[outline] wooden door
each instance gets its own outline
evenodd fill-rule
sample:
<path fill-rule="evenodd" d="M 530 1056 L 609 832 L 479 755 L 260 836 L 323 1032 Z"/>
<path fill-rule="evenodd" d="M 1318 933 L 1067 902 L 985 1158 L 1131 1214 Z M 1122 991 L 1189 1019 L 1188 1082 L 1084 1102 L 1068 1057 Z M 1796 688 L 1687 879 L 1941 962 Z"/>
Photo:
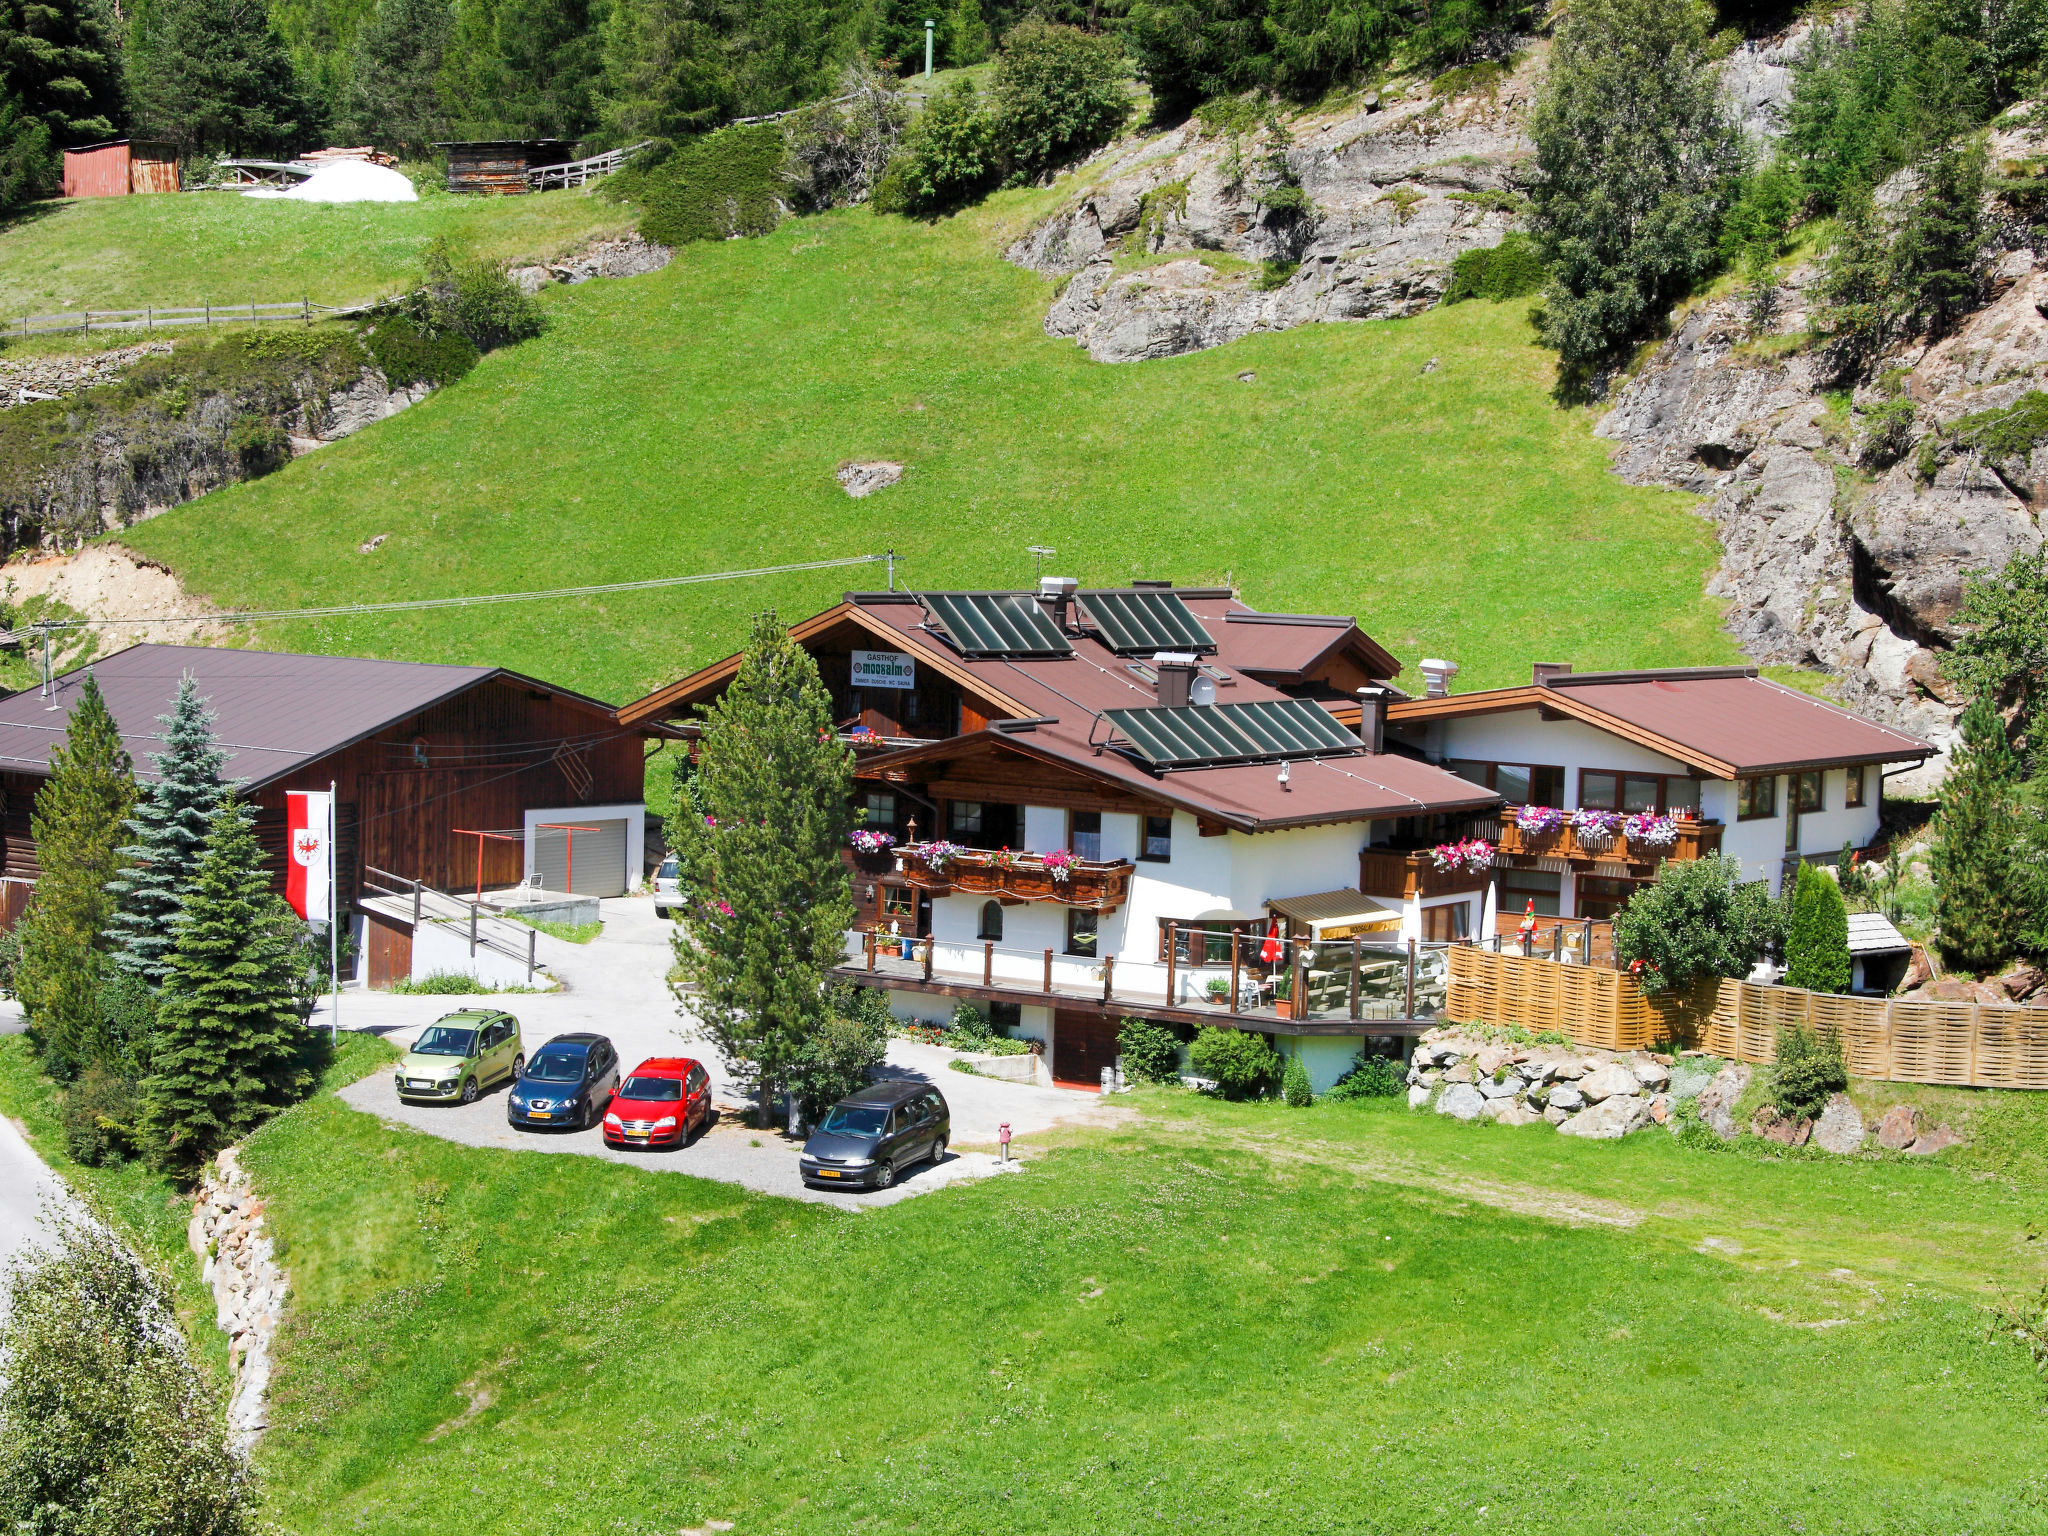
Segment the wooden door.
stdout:
<path fill-rule="evenodd" d="M 389 990 L 395 982 L 410 978 L 412 962 L 412 932 L 410 927 L 373 911 L 365 914 L 365 941 L 367 968 L 367 985 L 372 990 Z"/>
<path fill-rule="evenodd" d="M 1081 1010 L 1055 1009 L 1050 1071 L 1056 1082 L 1069 1086 L 1100 1089 L 1102 1069 L 1114 1066 L 1119 1050 L 1117 1038 L 1118 1020 L 1107 1015 Z"/>

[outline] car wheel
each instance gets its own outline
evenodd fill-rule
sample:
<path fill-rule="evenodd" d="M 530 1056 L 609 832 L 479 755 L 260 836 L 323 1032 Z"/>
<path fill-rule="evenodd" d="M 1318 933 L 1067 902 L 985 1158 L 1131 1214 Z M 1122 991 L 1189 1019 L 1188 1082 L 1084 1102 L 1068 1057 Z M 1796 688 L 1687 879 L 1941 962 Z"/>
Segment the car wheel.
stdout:
<path fill-rule="evenodd" d="M 516 1083 L 522 1075 L 525 1062 L 525 1056 L 521 1053 L 514 1056 L 509 1081 Z"/>
<path fill-rule="evenodd" d="M 479 1091 L 476 1077 L 472 1075 L 464 1080 L 460 1092 L 460 1102 L 465 1105 L 473 1104 L 477 1099 Z"/>
<path fill-rule="evenodd" d="M 657 905 L 654 909 L 655 916 L 659 919 L 667 919 L 670 915 L 670 909 L 664 906 Z"/>
<path fill-rule="evenodd" d="M 946 1135 L 940 1135 L 933 1143 L 929 1160 L 932 1167 L 937 1167 L 944 1161 L 947 1148 L 947 1139 Z"/>
<path fill-rule="evenodd" d="M 875 1177 L 874 1188 L 878 1190 L 886 1190 L 892 1187 L 896 1180 L 896 1170 L 893 1160 L 884 1160 Z"/>

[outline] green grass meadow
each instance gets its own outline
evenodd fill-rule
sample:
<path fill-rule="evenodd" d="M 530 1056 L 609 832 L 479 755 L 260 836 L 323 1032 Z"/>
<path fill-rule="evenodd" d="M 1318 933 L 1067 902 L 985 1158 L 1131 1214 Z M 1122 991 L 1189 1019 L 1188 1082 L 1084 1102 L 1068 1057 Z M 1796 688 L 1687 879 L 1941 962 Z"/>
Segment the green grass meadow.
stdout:
<path fill-rule="evenodd" d="M 1552 406 L 1550 356 L 1533 345 L 1521 305 L 1464 304 L 1405 322 L 1309 326 L 1171 360 L 1107 367 L 1040 328 L 1054 285 L 999 260 L 999 246 L 1063 194 L 1030 191 L 932 226 L 853 211 L 789 221 L 768 238 L 686 246 L 663 273 L 551 291 L 549 334 L 490 357 L 462 383 L 351 439 L 130 529 L 121 538 L 223 605 L 260 607 L 503 592 L 897 551 L 901 580 L 922 587 L 1028 584 L 1034 543 L 1059 550 L 1050 568 L 1104 584 L 1141 576 L 1236 584 L 1257 607 L 1355 613 L 1406 662 L 1442 653 L 1464 664 L 1460 687 L 1514 681 L 1538 654 L 1592 667 L 1734 660 L 1702 585 L 1717 556 L 1712 532 L 1681 497 L 1620 484 L 1585 416 Z M 879 567 L 585 600 L 263 627 L 255 642 L 272 647 L 512 665 L 613 700 L 634 697 L 734 648 L 751 613 L 770 605 L 792 620 L 884 578 Z M 856 502 L 833 479 L 843 461 L 901 459 L 904 482 Z"/>

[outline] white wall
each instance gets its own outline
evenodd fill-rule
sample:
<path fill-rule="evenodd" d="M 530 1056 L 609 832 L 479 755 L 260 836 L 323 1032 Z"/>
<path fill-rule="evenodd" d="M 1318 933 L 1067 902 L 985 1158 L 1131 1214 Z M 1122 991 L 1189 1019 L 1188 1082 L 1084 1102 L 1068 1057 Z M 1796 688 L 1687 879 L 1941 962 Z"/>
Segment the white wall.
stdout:
<path fill-rule="evenodd" d="M 524 959 L 515 960 L 482 943 L 471 956 L 466 926 L 458 928 L 422 921 L 414 931 L 409 975 L 416 980 L 438 972 L 468 974 L 494 985 L 526 984 L 528 977 Z M 534 985 L 547 985 L 547 978 L 537 974 Z"/>
<path fill-rule="evenodd" d="M 1039 853 L 1065 848 L 1067 841 L 1067 816 L 1064 810 L 1046 807 L 1026 806 L 1024 814 L 1023 847 L 1026 852 Z"/>
<path fill-rule="evenodd" d="M 1786 846 L 1786 822 L 1794 776 L 1777 775 L 1776 816 L 1743 822 L 1736 819 L 1736 787 L 1732 782 L 1718 781 L 1707 784 L 1702 799 L 1703 813 L 1724 822 L 1723 852 L 1741 861 L 1745 880 L 1768 880 L 1774 894 L 1779 891 Z M 1800 816 L 1798 850 L 1803 856 L 1838 854 L 1846 840 L 1860 848 L 1868 846 L 1880 829 L 1878 768 L 1871 764 L 1864 771 L 1866 805 L 1858 808 L 1845 807 L 1848 770 L 1823 771 L 1823 811 Z"/>
<path fill-rule="evenodd" d="M 1361 1041 L 1354 1037 L 1314 1036 L 1279 1036 L 1274 1043 L 1284 1057 L 1299 1057 L 1308 1073 L 1313 1091 L 1319 1094 L 1326 1092 L 1351 1069 L 1360 1048 Z"/>

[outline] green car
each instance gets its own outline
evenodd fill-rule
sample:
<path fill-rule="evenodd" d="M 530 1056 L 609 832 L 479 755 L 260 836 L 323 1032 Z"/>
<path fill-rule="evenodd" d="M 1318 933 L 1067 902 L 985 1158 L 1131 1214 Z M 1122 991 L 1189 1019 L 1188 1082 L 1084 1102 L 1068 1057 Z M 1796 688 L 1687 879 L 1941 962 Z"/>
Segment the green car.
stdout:
<path fill-rule="evenodd" d="M 451 1013 L 424 1030 L 398 1064 L 394 1075 L 399 1100 L 473 1103 L 483 1089 L 500 1080 L 517 1080 L 525 1061 L 518 1021 L 509 1014 L 479 1008 Z"/>

